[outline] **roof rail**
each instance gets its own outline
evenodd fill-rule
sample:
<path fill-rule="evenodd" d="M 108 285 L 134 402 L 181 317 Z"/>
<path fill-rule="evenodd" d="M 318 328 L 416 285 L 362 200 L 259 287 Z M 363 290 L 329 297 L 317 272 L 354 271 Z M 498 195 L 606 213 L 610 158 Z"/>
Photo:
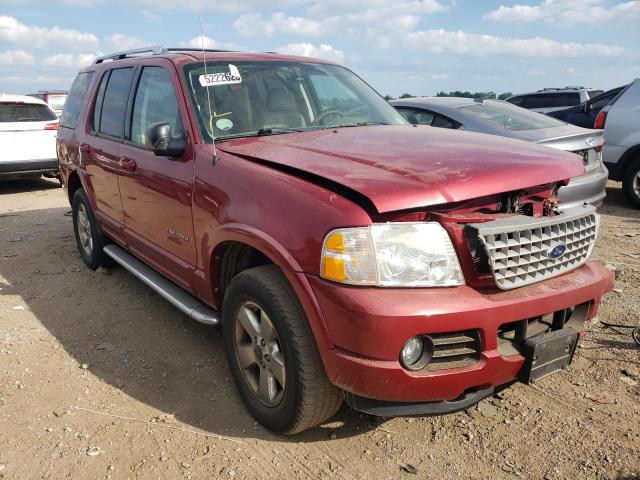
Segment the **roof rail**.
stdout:
<path fill-rule="evenodd" d="M 147 47 L 122 51 L 110 54 L 96 58 L 91 64 L 98 64 L 102 63 L 107 60 L 120 60 L 134 56 L 145 54 L 157 55 L 165 52 L 167 50 L 161 46 L 150 46 L 152 47 Z"/>
<path fill-rule="evenodd" d="M 204 51 L 200 48 L 186 47 L 185 48 L 179 47 L 177 48 L 163 48 L 164 52 L 195 52 L 195 53 Z M 233 50 L 215 49 L 209 49 L 205 48 L 204 50 L 206 52 L 222 53 L 229 52 L 234 52 Z"/>

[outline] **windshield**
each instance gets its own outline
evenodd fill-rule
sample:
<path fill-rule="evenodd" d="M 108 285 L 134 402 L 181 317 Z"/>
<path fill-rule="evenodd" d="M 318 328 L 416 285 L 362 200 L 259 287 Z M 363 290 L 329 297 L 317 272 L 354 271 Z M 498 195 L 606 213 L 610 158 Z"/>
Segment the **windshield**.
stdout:
<path fill-rule="evenodd" d="M 236 61 L 232 62 L 207 62 L 206 70 L 203 62 L 186 65 L 184 71 L 191 99 L 196 108 L 201 136 L 207 144 L 212 142 L 213 136 L 217 140 L 246 136 L 372 124 L 407 124 L 406 120 L 368 85 L 350 71 L 342 67 L 332 65 L 284 61 Z"/>
<path fill-rule="evenodd" d="M 471 105 L 462 106 L 457 108 L 468 113 L 493 126 L 504 130 L 511 131 L 531 130 L 538 129 L 555 127 L 565 125 L 564 123 L 551 117 L 506 103 L 490 102 L 484 102 Z"/>

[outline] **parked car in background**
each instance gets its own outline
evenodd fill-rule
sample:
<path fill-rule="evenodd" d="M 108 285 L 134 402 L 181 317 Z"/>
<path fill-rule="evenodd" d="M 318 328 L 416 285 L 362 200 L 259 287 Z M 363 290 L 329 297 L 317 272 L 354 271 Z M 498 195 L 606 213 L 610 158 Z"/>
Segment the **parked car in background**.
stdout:
<path fill-rule="evenodd" d="M 604 129 L 606 143 L 603 156 L 604 162 L 609 170 L 611 180 L 622 181 L 624 194 L 635 207 L 640 208 L 640 79 L 636 79 L 621 92 L 606 106 L 600 112 L 596 118 L 595 127 Z"/>
<path fill-rule="evenodd" d="M 599 232 L 599 216 L 590 204 L 558 212 L 556 194 L 560 185 L 585 171 L 577 156 L 509 138 L 412 126 L 365 82 L 348 69 L 323 60 L 283 55 L 153 48 L 100 57 L 78 74 L 63 113 L 57 143 L 62 177 L 72 208 L 73 227 L 80 255 L 88 267 L 96 270 L 109 256 L 189 316 L 208 325 L 220 325 L 229 368 L 245 406 L 261 424 L 279 433 L 293 434 L 322 423 L 337 411 L 344 400 L 355 409 L 382 416 L 441 414 L 466 409 L 518 379 L 529 383 L 569 366 L 585 322 L 597 314 L 602 295 L 614 287 L 613 272 L 590 258 Z M 183 397 L 199 402 L 197 385 Z"/>
<path fill-rule="evenodd" d="M 608 173 L 602 161 L 602 150 L 604 139 L 602 131 L 577 127 L 535 112 L 530 111 L 502 101 L 452 97 L 421 97 L 390 101 L 411 123 L 458 129 L 519 139 L 578 154 L 583 161 L 585 169 L 584 174 L 572 178 L 569 184 L 560 189 L 558 195 L 561 209 L 572 208 L 585 202 L 599 207 L 605 198 Z M 528 165 L 523 163 L 523 175 L 526 175 Z"/>
<path fill-rule="evenodd" d="M 549 112 L 547 115 L 562 121 L 584 128 L 594 128 L 596 118 L 598 113 L 616 97 L 626 86 L 622 86 L 607 91 L 587 101 L 575 106 L 565 109 Z"/>
<path fill-rule="evenodd" d="M 56 152 L 56 135 L 59 123 L 58 117 L 44 101 L 29 96 L 1 94 L 0 102 L 0 179 L 28 176 L 38 176 L 43 175 L 52 177 L 58 175 L 58 162 Z"/>
<path fill-rule="evenodd" d="M 51 109 L 55 112 L 58 117 L 61 115 L 65 101 L 69 92 L 62 90 L 47 90 L 45 91 L 39 91 L 35 93 L 27 94 L 30 96 L 41 99 L 49 105 Z"/>
<path fill-rule="evenodd" d="M 515 95 L 506 99 L 506 101 L 515 105 L 541 113 L 547 113 L 573 106 L 578 105 L 604 92 L 603 90 L 584 88 L 586 87 L 565 87 L 563 88 L 546 88 L 533 92 Z"/>

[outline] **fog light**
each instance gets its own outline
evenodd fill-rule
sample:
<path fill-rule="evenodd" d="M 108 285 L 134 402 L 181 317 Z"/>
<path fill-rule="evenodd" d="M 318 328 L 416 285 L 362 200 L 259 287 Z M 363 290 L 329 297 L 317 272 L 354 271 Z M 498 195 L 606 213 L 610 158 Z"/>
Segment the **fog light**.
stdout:
<path fill-rule="evenodd" d="M 423 354 L 424 346 L 423 340 L 419 337 L 413 337 L 406 342 L 401 351 L 401 361 L 404 365 L 406 367 L 410 369 L 420 360 Z"/>

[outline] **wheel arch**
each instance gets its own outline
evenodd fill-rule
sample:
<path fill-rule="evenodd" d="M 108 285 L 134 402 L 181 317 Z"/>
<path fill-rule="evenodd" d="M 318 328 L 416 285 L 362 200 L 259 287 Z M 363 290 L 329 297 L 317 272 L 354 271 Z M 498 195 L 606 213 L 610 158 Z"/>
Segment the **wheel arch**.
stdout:
<path fill-rule="evenodd" d="M 621 181 L 624 177 L 627 170 L 635 160 L 640 158 L 640 144 L 628 148 L 621 157 L 619 161 L 621 167 L 617 169 L 616 176 L 613 180 Z"/>
<path fill-rule="evenodd" d="M 321 312 L 319 304 L 311 287 L 297 260 L 292 256 L 286 248 L 271 236 L 253 227 L 241 224 L 228 224 L 219 228 L 216 233 L 217 242 L 208 261 L 211 283 L 213 288 L 215 303 L 221 307 L 225 289 L 233 277 L 244 270 L 257 266 L 268 264 L 274 264 L 279 267 L 287 280 L 294 290 L 304 310 L 322 357 L 324 349 L 333 348 L 327 327 Z"/>

